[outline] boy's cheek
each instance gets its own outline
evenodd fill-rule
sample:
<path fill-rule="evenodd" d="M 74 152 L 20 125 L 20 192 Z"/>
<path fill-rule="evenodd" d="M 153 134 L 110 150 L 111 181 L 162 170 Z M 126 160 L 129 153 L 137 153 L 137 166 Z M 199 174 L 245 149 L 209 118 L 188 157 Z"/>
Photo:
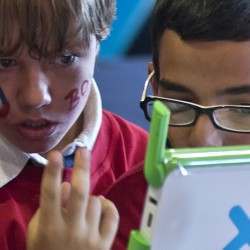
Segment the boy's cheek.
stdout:
<path fill-rule="evenodd" d="M 66 95 L 64 99 L 67 103 L 67 108 L 69 112 L 73 110 L 77 107 L 81 100 L 85 95 L 88 89 L 90 84 L 88 80 L 85 80 L 80 86 L 79 88 L 74 88 L 69 91 Z"/>
<path fill-rule="evenodd" d="M 0 118 L 4 118 L 8 116 L 7 115 L 9 114 L 10 109 L 10 105 L 6 97 L 6 96 L 1 88 L 0 89 Z"/>

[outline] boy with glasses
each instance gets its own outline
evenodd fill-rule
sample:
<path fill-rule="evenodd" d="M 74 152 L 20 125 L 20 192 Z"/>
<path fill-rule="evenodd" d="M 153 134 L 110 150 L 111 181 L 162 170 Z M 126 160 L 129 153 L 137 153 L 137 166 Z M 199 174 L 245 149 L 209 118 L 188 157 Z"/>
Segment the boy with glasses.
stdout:
<path fill-rule="evenodd" d="M 158 100 L 162 102 L 171 112 L 171 118 L 170 116 L 169 126 L 174 127 L 187 127 L 195 125 L 200 115 L 207 115 L 214 126 L 219 129 L 231 132 L 242 133 L 250 133 L 250 104 L 246 104 L 242 105 L 238 104 L 229 104 L 219 105 L 205 106 L 195 103 L 178 99 L 164 97 L 151 95 L 146 95 L 146 93 L 149 83 L 155 75 L 153 71 L 149 76 L 145 83 L 140 103 L 140 106 L 144 113 L 146 119 L 150 122 L 152 114 L 154 101 Z M 166 81 L 160 81 L 163 85 L 169 83 Z"/>
<path fill-rule="evenodd" d="M 155 6 L 152 17 L 152 36 L 153 62 L 149 67 L 150 76 L 146 82 L 141 99 L 141 106 L 147 119 L 150 120 L 151 109 L 153 100 L 159 99 L 171 110 L 170 125 L 168 135 L 168 145 L 175 148 L 184 147 L 220 146 L 250 144 L 250 76 L 249 72 L 250 64 L 250 2 L 242 0 L 184 0 L 157 0 Z M 139 227 L 144 201 L 147 186 L 143 176 L 143 171 L 142 167 L 129 172 L 110 190 L 109 197 L 117 205 L 121 218 L 120 227 L 114 249 L 125 249 L 130 230 Z M 153 96 L 147 95 L 149 84 L 152 88 Z M 122 199 L 117 199 L 119 193 L 123 193 Z"/>
<path fill-rule="evenodd" d="M 110 249 L 118 222 L 117 211 L 112 203 L 101 197 L 120 175 L 130 169 L 143 159 L 147 136 L 143 130 L 115 115 L 102 109 L 98 88 L 93 78 L 95 62 L 101 40 L 107 36 L 115 13 L 115 0 L 0 0 L 0 250 L 38 250 L 42 249 L 69 250 L 81 250 Z"/>

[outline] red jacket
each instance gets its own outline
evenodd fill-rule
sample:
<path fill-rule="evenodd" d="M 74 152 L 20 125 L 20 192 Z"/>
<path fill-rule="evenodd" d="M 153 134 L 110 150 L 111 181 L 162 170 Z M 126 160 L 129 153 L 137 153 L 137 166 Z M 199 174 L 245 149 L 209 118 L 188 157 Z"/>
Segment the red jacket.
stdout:
<path fill-rule="evenodd" d="M 91 190 L 93 194 L 104 194 L 107 190 L 115 181 L 119 176 L 133 167 L 143 160 L 145 151 L 147 136 L 144 130 L 136 126 L 109 112 L 104 111 L 101 129 L 100 131 L 92 153 L 91 178 Z M 34 166 L 32 162 L 28 162 L 22 172 L 13 180 L 0 189 L 0 250 L 25 250 L 25 235 L 28 222 L 38 207 L 41 177 L 43 169 L 42 167 Z M 63 180 L 69 180 L 71 175 L 71 169 L 65 169 Z"/>
<path fill-rule="evenodd" d="M 119 227 L 116 238 L 113 245 L 112 250 L 123 250 L 127 249 L 127 245 L 129 237 L 131 230 L 140 228 L 140 224 L 142 215 L 147 188 L 147 184 L 143 172 L 143 162 L 138 167 L 131 170 L 125 174 L 115 183 L 111 187 L 108 191 L 106 197 L 114 202 L 119 212 L 120 218 L 120 222 Z"/>

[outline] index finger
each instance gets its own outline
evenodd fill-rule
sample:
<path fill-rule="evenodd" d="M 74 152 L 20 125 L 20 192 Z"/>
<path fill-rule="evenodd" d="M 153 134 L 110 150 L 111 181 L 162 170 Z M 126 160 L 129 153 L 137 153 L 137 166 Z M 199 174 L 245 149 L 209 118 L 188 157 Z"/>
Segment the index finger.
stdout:
<path fill-rule="evenodd" d="M 69 200 L 68 205 L 68 210 L 71 221 L 72 222 L 78 222 L 82 221 L 83 216 L 85 216 L 86 209 L 88 202 L 89 197 L 90 181 L 90 154 L 88 150 L 84 148 L 78 148 L 76 152 L 74 166 L 72 175 L 71 180 L 71 191 Z"/>
<path fill-rule="evenodd" d="M 54 218 L 60 214 L 60 207 L 61 201 L 60 197 L 61 189 L 61 184 L 62 172 L 63 162 L 61 154 L 58 152 L 51 152 L 48 156 L 48 163 L 44 170 L 41 184 L 40 205 L 40 214 L 43 220 L 50 220 L 50 218 Z"/>

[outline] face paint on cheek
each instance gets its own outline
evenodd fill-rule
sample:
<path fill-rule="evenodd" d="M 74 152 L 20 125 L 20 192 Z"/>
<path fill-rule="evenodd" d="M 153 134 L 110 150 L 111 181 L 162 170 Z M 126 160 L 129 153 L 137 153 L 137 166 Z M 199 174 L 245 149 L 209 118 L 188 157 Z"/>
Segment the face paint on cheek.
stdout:
<path fill-rule="evenodd" d="M 80 101 L 80 97 L 85 95 L 85 94 L 87 90 L 89 81 L 87 80 L 85 80 L 81 85 L 79 89 L 76 88 L 69 91 L 69 92 L 65 97 L 64 99 L 69 101 L 69 106 L 68 111 L 71 111 L 77 107 Z"/>
<path fill-rule="evenodd" d="M 81 84 L 80 91 L 82 96 L 84 96 L 89 86 L 89 82 L 90 81 L 86 80 Z"/>
<path fill-rule="evenodd" d="M 9 114 L 10 106 L 9 102 L 8 102 L 6 97 L 2 89 L 0 87 L 0 118 L 4 118 Z"/>
<path fill-rule="evenodd" d="M 64 99 L 69 101 L 69 106 L 68 111 L 72 111 L 79 103 L 80 102 L 79 91 L 78 89 L 72 89 L 66 96 Z"/>

